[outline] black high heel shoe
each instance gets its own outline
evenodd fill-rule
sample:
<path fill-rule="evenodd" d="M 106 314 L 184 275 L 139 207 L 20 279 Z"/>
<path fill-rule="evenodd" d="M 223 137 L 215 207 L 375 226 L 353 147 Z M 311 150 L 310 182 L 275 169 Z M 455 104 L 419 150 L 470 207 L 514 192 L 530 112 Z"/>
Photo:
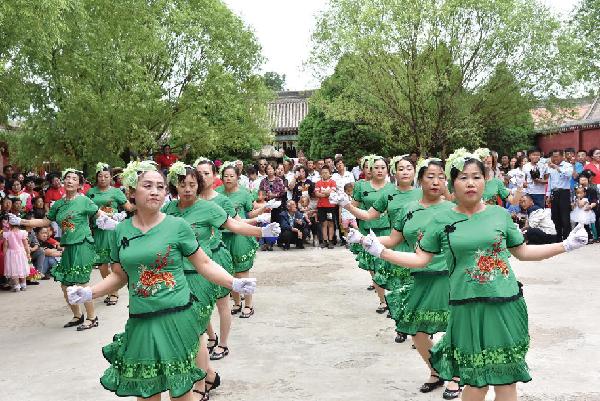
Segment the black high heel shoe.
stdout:
<path fill-rule="evenodd" d="M 438 375 L 433 373 L 429 376 L 436 378 L 438 378 L 438 380 L 432 383 L 428 383 L 428 382 L 424 383 L 418 390 L 422 393 L 428 393 L 444 385 L 445 381 L 442 379 L 440 379 Z"/>
<path fill-rule="evenodd" d="M 215 344 L 211 346 L 207 344 L 208 353 L 211 354 L 216 346 L 218 346 L 219 342 L 219 338 L 217 334 L 215 334 L 215 339 L 208 338 L 208 343 L 214 342 L 213 343 Z"/>
<path fill-rule="evenodd" d="M 91 319 L 87 318 L 86 320 L 91 323 L 87 324 L 83 324 L 85 323 L 80 324 L 77 328 L 77 331 L 82 331 L 90 329 L 96 327 L 98 327 L 98 318 L 97 316 L 93 319 Z"/>
<path fill-rule="evenodd" d="M 456 390 L 450 390 L 446 388 L 443 393 L 443 398 L 446 400 L 451 400 L 455 399 L 459 397 L 462 391 L 462 388 L 459 384 L 459 388 Z M 458 384 L 461 382 L 454 379 L 451 381 Z"/>
<path fill-rule="evenodd" d="M 402 343 L 406 341 L 407 337 L 407 335 L 403 333 L 397 332 L 396 333 L 396 337 L 394 341 L 397 343 Z"/>
<path fill-rule="evenodd" d="M 220 375 L 216 371 L 215 373 L 215 377 L 212 382 L 209 381 L 205 379 L 206 388 L 205 391 L 207 395 L 213 390 L 219 387 L 221 383 Z"/>
<path fill-rule="evenodd" d="M 63 327 L 65 328 L 74 327 L 80 325 L 84 322 L 84 318 L 83 314 L 79 317 L 73 317 L 73 319 L 65 324 Z"/>

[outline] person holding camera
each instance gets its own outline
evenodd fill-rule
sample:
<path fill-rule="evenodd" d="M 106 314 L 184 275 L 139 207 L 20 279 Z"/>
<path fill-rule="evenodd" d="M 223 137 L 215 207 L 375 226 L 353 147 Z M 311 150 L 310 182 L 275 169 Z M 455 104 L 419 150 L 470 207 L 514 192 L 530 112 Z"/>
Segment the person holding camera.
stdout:
<path fill-rule="evenodd" d="M 540 161 L 541 153 L 539 149 L 534 149 L 529 152 L 529 162 L 523 166 L 523 171 L 525 175 L 526 182 L 525 191 L 531 198 L 538 207 L 543 209 L 545 206 L 545 199 L 546 187 L 548 180 L 548 175 L 547 166 Z"/>

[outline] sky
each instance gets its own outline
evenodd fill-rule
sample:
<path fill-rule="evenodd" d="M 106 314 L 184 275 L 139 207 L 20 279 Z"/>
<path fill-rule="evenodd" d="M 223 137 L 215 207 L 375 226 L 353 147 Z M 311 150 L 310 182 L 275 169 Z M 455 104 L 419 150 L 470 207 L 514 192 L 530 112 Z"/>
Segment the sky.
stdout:
<path fill-rule="evenodd" d="M 263 54 L 266 59 L 263 71 L 272 71 L 286 75 L 286 90 L 301 90 L 318 88 L 319 82 L 313 78 L 311 70 L 303 65 L 310 55 L 311 36 L 317 14 L 326 8 L 327 0 L 223 0 L 227 5 L 253 30 L 262 46 Z M 562 14 L 569 12 L 578 0 L 541 0 L 555 11 Z"/>

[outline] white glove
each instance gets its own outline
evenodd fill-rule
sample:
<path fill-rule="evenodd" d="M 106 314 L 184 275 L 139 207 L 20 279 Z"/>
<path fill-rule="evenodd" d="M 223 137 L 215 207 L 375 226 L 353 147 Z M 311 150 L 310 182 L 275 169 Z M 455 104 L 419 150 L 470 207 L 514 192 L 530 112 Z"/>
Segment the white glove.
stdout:
<path fill-rule="evenodd" d="M 359 230 L 352 228 L 350 228 L 346 237 L 346 241 L 350 244 L 359 244 L 363 241 L 362 240 L 364 237 L 360 232 Z"/>
<path fill-rule="evenodd" d="M 92 291 L 90 287 L 71 286 L 67 288 L 67 296 L 69 304 L 73 305 L 77 304 L 81 304 L 92 301 Z"/>
<path fill-rule="evenodd" d="M 269 213 L 264 213 L 257 216 L 257 222 L 260 224 L 267 224 L 271 222 L 271 214 Z"/>
<path fill-rule="evenodd" d="M 379 241 L 377 237 L 372 230 L 371 230 L 369 235 L 365 237 L 362 243 L 363 248 L 371 255 L 380 258 L 381 254 L 385 248 Z"/>
<path fill-rule="evenodd" d="M 256 289 L 256 278 L 234 278 L 233 280 L 232 287 L 233 291 L 242 294 L 253 294 Z"/>
<path fill-rule="evenodd" d="M 97 227 L 103 230 L 109 231 L 113 231 L 119 223 L 107 215 L 103 214 L 105 215 L 102 215 L 96 219 L 96 223 Z"/>
<path fill-rule="evenodd" d="M 276 209 L 280 207 L 281 205 L 281 201 L 275 199 L 271 199 L 273 200 L 269 200 L 266 204 L 265 207 L 269 209 Z"/>
<path fill-rule="evenodd" d="M 345 192 L 341 191 L 338 194 L 338 203 L 337 203 L 340 207 L 344 208 L 351 203 L 351 201 L 349 197 Z"/>
<path fill-rule="evenodd" d="M 281 230 L 279 223 L 274 222 L 276 223 L 271 223 L 266 226 L 261 228 L 262 233 L 262 237 L 279 237 Z"/>
<path fill-rule="evenodd" d="M 121 222 L 127 218 L 127 214 L 125 211 L 121 211 L 123 212 L 116 213 L 112 215 L 112 219 L 116 221 L 117 222 Z"/>
<path fill-rule="evenodd" d="M 20 225 L 21 223 L 21 218 L 11 213 L 8 213 L 8 220 L 10 225 Z"/>
<path fill-rule="evenodd" d="M 583 224 L 579 223 L 570 233 L 568 237 L 562 243 L 564 248 L 566 252 L 569 252 L 579 248 L 587 244 L 588 242 L 588 235 L 585 229 Z"/>

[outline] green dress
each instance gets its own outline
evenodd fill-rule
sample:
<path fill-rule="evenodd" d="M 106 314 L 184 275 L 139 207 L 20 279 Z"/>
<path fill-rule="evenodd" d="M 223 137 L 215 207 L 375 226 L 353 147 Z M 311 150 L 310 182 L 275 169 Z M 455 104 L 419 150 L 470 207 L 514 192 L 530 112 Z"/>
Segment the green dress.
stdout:
<path fill-rule="evenodd" d="M 211 245 L 212 259 L 231 274 L 235 274 L 232 256 L 229 250 L 223 240 L 223 235 L 224 230 L 220 229 L 218 235 L 213 236 L 210 242 Z M 222 208 L 230 218 L 234 218 L 237 214 L 232 202 L 224 195 L 220 193 L 209 201 L 213 202 Z M 219 286 L 217 292 L 217 299 L 220 299 L 229 295 L 230 291 L 228 288 Z"/>
<path fill-rule="evenodd" d="M 61 244 L 64 248 L 60 262 L 57 266 L 52 269 L 52 276 L 64 286 L 70 286 L 76 284 L 87 284 L 90 280 L 90 275 L 97 258 L 94 246 L 94 242 L 89 225 L 89 219 L 97 213 L 98 207 L 88 198 L 82 195 L 78 195 L 70 200 L 63 198 L 55 202 L 50 209 L 47 216 L 49 220 L 58 222 L 62 231 Z"/>
<path fill-rule="evenodd" d="M 510 194 L 510 192 L 505 186 L 501 179 L 495 178 L 489 179 L 491 180 L 486 180 L 484 190 L 482 197 L 483 201 L 487 204 L 492 205 L 498 205 L 499 203 L 498 198 L 502 199 L 504 202 Z"/>
<path fill-rule="evenodd" d="M 119 263 L 128 276 L 129 304 L 129 316 L 123 332 L 114 336 L 113 342 L 103 348 L 103 355 L 111 365 L 100 379 L 104 387 L 121 397 L 134 396 L 147 398 L 168 390 L 172 397 L 180 397 L 190 391 L 195 383 L 206 376 L 205 372 L 196 366 L 195 360 L 200 344 L 199 338 L 204 331 L 202 324 L 210 314 L 209 309 L 195 300 L 184 274 L 184 259 L 193 254 L 199 249 L 199 245 L 189 224 L 183 219 L 167 215 L 161 222 L 144 233 L 132 225 L 132 219 L 127 219 L 116 227 L 116 245 L 111 256 L 112 262 Z"/>
<path fill-rule="evenodd" d="M 253 265 L 259 245 L 256 238 L 232 233 L 227 230 L 223 230 L 223 239 L 229 250 L 232 256 L 235 273 L 245 272 L 251 269 Z M 229 193 L 224 190 L 224 186 L 220 186 L 217 191 L 228 198 L 232 203 L 237 214 L 242 219 L 247 219 L 247 213 L 253 210 L 253 198 L 249 191 L 241 187 L 237 191 Z"/>
<path fill-rule="evenodd" d="M 359 207 L 364 210 L 369 210 L 381 196 L 387 196 L 392 193 L 396 188 L 392 183 L 386 183 L 382 188 L 377 190 L 371 186 L 370 181 L 364 181 L 359 185 L 355 185 L 353 192 L 353 199 L 359 203 Z M 383 212 L 378 219 L 367 221 L 359 221 L 359 231 L 364 235 L 368 235 L 371 229 L 378 236 L 385 236 L 390 234 L 390 221 L 387 213 Z M 371 255 L 362 248 L 358 254 L 357 258 L 359 267 L 364 270 L 376 272 L 384 261 Z"/>
<path fill-rule="evenodd" d="M 97 205 L 99 209 L 110 215 L 118 212 L 118 208 L 122 206 L 127 202 L 127 198 L 121 190 L 111 187 L 103 191 L 96 187 L 91 187 L 85 195 L 89 198 Z M 106 264 L 110 263 L 111 248 L 115 243 L 114 237 L 115 233 L 114 230 L 104 230 L 100 229 L 96 226 L 95 219 L 92 219 L 91 224 L 95 247 L 98 258 L 96 262 L 97 265 Z"/>
<path fill-rule="evenodd" d="M 388 191 L 387 195 L 380 196 L 372 206 L 377 211 L 382 214 L 387 213 L 390 223 L 392 223 L 397 220 L 404 206 L 410 202 L 421 199 L 422 195 L 422 190 L 418 188 L 406 191 L 402 191 L 396 187 Z M 390 298 L 406 292 L 406 286 L 412 283 L 410 276 L 410 270 L 403 267 L 394 265 L 386 261 L 381 260 L 379 268 L 374 276 L 374 282 L 384 289 L 391 291 L 397 291 L 396 294 L 392 294 Z M 397 251 L 410 251 L 410 248 L 403 242 L 393 249 Z"/>
<path fill-rule="evenodd" d="M 410 273 L 414 280 L 413 285 L 411 285 L 404 303 L 397 314 L 396 325 L 396 332 L 414 335 L 418 332 L 433 334 L 445 331 L 448 323 L 449 286 L 448 271 L 444 254 L 437 254 L 429 264 L 423 269 L 412 269 Z M 413 201 L 406 205 L 393 224 L 393 228 L 402 234 L 410 252 L 414 251 L 423 232 L 437 213 L 455 207 L 454 203 L 447 201 L 425 207 L 418 201 Z"/>
<path fill-rule="evenodd" d="M 528 316 L 521 286 L 517 281 L 508 260 L 510 253 L 507 248 L 519 246 L 524 242 L 523 236 L 505 209 L 490 205 L 484 210 L 470 217 L 450 209 L 438 213 L 426 228 L 419 246 L 425 251 L 435 254 L 442 252 L 448 265 L 450 282 L 449 319 L 446 334 L 431 350 L 431 365 L 443 379 L 448 380 L 460 376 L 461 384 L 479 387 L 490 385 L 504 385 L 531 380 L 525 358 L 529 347 Z"/>
<path fill-rule="evenodd" d="M 179 209 L 179 200 L 174 200 L 163 206 L 162 211 L 166 214 L 182 218 L 190 224 L 202 249 L 214 261 L 212 252 L 213 236 L 217 236 L 220 242 L 221 235 L 219 229 L 228 220 L 228 215 L 221 207 L 214 203 L 199 198 L 193 205 L 184 209 Z M 208 306 L 212 312 L 219 292 L 219 286 L 209 281 L 204 277 L 198 273 L 196 269 L 190 261 L 184 258 L 184 273 L 192 292 L 202 305 Z M 208 325 L 209 321 L 208 319 L 204 328 Z"/>

